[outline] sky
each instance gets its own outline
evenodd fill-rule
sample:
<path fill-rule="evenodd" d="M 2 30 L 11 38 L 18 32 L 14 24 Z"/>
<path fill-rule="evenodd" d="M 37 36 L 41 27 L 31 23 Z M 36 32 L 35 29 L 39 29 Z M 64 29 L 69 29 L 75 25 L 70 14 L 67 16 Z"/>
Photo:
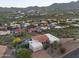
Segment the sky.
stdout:
<path fill-rule="evenodd" d="M 44 6 L 48 6 L 54 3 L 67 3 L 73 1 L 78 1 L 76 0 L 0 0 L 0 7 L 23 7 L 21 8 L 32 6 L 41 6 L 39 7 Z"/>

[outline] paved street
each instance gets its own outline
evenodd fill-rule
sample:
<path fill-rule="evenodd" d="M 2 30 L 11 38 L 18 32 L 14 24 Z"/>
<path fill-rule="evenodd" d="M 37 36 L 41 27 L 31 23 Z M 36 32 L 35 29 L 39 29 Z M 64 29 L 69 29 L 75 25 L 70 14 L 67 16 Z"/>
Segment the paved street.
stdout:
<path fill-rule="evenodd" d="M 79 58 L 79 48 L 74 51 L 63 57 L 64 58 Z"/>
<path fill-rule="evenodd" d="M 15 57 L 12 53 L 12 49 L 7 49 L 7 50 L 4 56 L 2 57 L 5 58 L 14 58 Z"/>

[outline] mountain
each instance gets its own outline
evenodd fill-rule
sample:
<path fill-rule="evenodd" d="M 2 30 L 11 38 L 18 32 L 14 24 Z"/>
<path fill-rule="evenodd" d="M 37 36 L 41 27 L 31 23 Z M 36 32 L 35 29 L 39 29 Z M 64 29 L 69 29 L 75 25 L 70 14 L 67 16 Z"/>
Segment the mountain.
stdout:
<path fill-rule="evenodd" d="M 58 9 L 61 10 L 68 10 L 79 9 L 79 1 L 75 2 L 71 1 L 73 2 L 67 3 L 56 3 L 49 6 L 48 8 L 54 10 Z"/>
<path fill-rule="evenodd" d="M 60 11 L 64 10 L 62 11 L 71 10 L 79 10 L 79 1 L 73 2 L 73 1 L 69 3 L 55 3 L 49 6 L 45 7 L 31 6 L 32 7 L 22 8 L 4 8 L 0 7 L 0 12 L 13 12 L 20 11 L 28 13 L 36 13 L 47 14 L 49 11 L 51 14 L 51 11 Z"/>

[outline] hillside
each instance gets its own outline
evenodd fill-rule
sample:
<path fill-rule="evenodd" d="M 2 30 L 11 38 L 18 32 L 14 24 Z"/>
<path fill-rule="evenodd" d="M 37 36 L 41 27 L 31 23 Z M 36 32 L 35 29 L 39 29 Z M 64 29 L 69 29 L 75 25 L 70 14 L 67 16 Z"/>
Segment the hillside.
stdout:
<path fill-rule="evenodd" d="M 31 7 L 23 8 L 4 8 L 0 7 L 0 12 L 13 12 L 20 11 L 30 13 L 32 13 L 37 11 L 37 13 L 43 13 L 56 10 L 62 11 L 60 10 L 79 10 L 79 1 L 75 2 L 65 3 L 55 3 L 49 6 L 45 7 L 32 6 Z"/>

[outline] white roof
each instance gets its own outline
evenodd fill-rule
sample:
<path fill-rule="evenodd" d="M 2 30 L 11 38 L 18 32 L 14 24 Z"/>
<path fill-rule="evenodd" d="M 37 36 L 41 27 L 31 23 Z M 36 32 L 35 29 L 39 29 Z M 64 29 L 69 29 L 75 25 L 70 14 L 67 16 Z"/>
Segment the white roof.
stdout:
<path fill-rule="evenodd" d="M 34 41 L 29 41 L 29 45 L 30 45 L 34 48 L 36 48 L 42 46 L 42 43 L 41 43 L 37 41 L 32 40 Z"/>
<path fill-rule="evenodd" d="M 9 29 L 8 31 L 0 31 L 0 35 L 5 35 L 10 34 L 10 33 Z"/>
<path fill-rule="evenodd" d="M 63 28 L 60 26 L 55 26 L 55 28 Z"/>
<path fill-rule="evenodd" d="M 74 26 L 79 27 L 79 24 L 71 24 Z"/>
<path fill-rule="evenodd" d="M 42 43 L 41 43 L 37 41 L 29 41 L 29 48 L 34 52 L 38 51 L 42 49 L 43 49 L 43 47 Z"/>
<path fill-rule="evenodd" d="M 54 41 L 58 41 L 59 43 L 60 39 L 48 33 L 49 34 L 44 34 L 49 38 L 50 44 L 54 42 Z"/>

